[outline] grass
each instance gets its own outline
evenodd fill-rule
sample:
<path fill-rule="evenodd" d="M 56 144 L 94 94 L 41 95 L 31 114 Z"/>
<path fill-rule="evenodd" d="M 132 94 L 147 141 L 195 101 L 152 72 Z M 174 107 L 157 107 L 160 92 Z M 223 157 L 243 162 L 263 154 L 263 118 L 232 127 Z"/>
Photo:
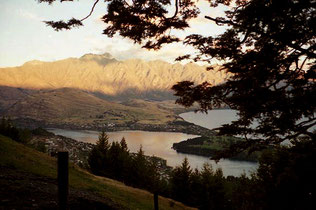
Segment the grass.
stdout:
<path fill-rule="evenodd" d="M 70 164 L 69 171 L 69 181 L 70 187 L 76 188 L 78 189 L 96 193 L 103 197 L 110 199 L 114 202 L 128 209 L 153 209 L 153 195 L 147 191 L 130 187 L 127 186 L 120 182 L 106 178 L 95 176 L 79 168 L 74 165 Z M 4 166 L 28 173 L 45 177 L 53 178 L 57 178 L 57 166 L 56 159 L 46 155 L 46 154 L 39 152 L 14 141 L 6 137 L 0 135 L 0 166 Z M 194 209 L 185 206 L 178 202 L 163 197 L 159 197 L 159 209 Z"/>
<path fill-rule="evenodd" d="M 203 141 L 199 144 L 189 145 L 189 147 L 196 148 L 208 149 L 213 150 L 221 150 L 229 148 L 229 146 L 241 140 L 240 138 L 228 136 L 211 136 L 207 137 L 200 137 L 202 140 Z"/>
<path fill-rule="evenodd" d="M 219 150 L 217 151 L 224 149 L 223 145 L 222 145 L 218 143 L 214 143 L 212 144 L 195 145 L 189 145 L 189 147 L 198 148 L 206 149 L 215 150 Z"/>

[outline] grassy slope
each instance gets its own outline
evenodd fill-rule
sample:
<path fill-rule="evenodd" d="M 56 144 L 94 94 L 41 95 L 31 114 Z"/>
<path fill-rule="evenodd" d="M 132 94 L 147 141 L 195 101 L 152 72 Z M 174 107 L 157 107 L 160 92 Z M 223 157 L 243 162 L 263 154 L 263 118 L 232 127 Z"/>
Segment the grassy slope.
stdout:
<path fill-rule="evenodd" d="M 153 209 L 153 198 L 152 194 L 146 191 L 126 186 L 119 182 L 105 178 L 95 176 L 72 165 L 71 164 L 69 172 L 69 179 L 70 187 L 73 188 L 95 193 L 101 196 L 111 200 L 115 203 L 117 203 L 126 208 L 131 209 Z M 57 175 L 56 163 L 56 159 L 53 158 L 15 142 L 5 137 L 0 135 L 0 168 L 12 168 L 25 173 L 33 174 L 38 176 L 56 179 Z M 179 203 L 162 197 L 159 197 L 159 201 L 160 209 L 191 209 Z M 175 204 L 171 208 L 171 203 Z"/>

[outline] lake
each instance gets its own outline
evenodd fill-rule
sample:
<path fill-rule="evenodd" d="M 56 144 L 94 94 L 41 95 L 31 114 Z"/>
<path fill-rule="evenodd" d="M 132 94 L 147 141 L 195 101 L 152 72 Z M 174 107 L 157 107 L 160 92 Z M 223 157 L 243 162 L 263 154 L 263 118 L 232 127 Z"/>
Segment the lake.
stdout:
<path fill-rule="evenodd" d="M 219 110 L 214 110 L 208 111 L 208 114 L 203 113 L 199 112 L 195 113 L 196 112 L 188 112 L 180 114 L 180 115 L 184 120 L 195 124 L 206 128 L 211 129 L 217 128 L 224 124 L 230 123 L 232 121 L 237 119 L 237 111 L 229 109 L 217 109 Z"/>
<path fill-rule="evenodd" d="M 244 172 L 248 175 L 257 169 L 257 163 L 245 161 L 238 161 L 225 159 L 218 162 L 218 164 L 208 158 L 200 156 L 187 154 L 178 153 L 171 148 L 173 143 L 179 142 L 191 138 L 196 137 L 196 135 L 191 135 L 182 133 L 164 132 L 131 131 L 121 131 L 117 132 L 108 132 L 110 142 L 119 141 L 124 137 L 131 152 L 137 152 L 141 144 L 146 155 L 154 155 L 167 160 L 167 164 L 174 167 L 180 165 L 185 157 L 187 157 L 192 168 L 201 168 L 205 162 L 211 163 L 215 169 L 216 168 L 221 167 L 225 176 L 231 175 L 238 176 Z M 208 115 L 204 114 L 191 112 L 179 115 L 186 120 L 195 124 L 206 127 L 210 129 L 216 127 L 222 123 L 227 123 L 233 119 L 235 112 L 231 110 L 211 110 Z M 78 140 L 83 142 L 94 143 L 98 140 L 98 131 L 78 130 L 52 129 L 47 129 L 57 135 L 61 135 Z"/>

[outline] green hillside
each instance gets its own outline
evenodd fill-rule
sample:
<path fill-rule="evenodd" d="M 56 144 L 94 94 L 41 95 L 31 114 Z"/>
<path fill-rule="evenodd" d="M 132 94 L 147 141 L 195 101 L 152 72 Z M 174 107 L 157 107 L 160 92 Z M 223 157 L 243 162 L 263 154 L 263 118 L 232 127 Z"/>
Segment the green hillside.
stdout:
<path fill-rule="evenodd" d="M 0 172 L 1 170 L 0 185 L 1 191 L 0 196 L 2 200 L 0 207 L 5 209 L 12 208 L 18 209 L 23 208 L 44 209 L 53 209 L 57 208 L 57 168 L 56 159 L 15 142 L 10 139 L 0 135 Z M 126 186 L 122 183 L 110 179 L 98 177 L 80 169 L 73 165 L 70 165 L 69 174 L 70 191 L 69 192 L 69 207 L 74 209 L 81 208 L 104 209 L 153 209 L 153 195 L 146 191 Z M 179 203 L 167 198 L 159 197 L 159 205 L 160 209 L 191 209 Z"/>
<path fill-rule="evenodd" d="M 178 152 L 182 153 L 199 155 L 209 157 L 215 156 L 218 152 L 223 152 L 231 147 L 232 145 L 240 143 L 244 139 L 231 136 L 218 136 L 214 135 L 212 136 L 205 136 L 197 137 L 189 139 L 173 144 L 173 148 Z M 241 152 L 234 156 L 230 157 L 230 159 L 250 161 L 254 161 L 254 162 L 258 161 L 260 156 L 263 152 L 257 151 L 250 154 L 249 155 L 247 150 Z"/>

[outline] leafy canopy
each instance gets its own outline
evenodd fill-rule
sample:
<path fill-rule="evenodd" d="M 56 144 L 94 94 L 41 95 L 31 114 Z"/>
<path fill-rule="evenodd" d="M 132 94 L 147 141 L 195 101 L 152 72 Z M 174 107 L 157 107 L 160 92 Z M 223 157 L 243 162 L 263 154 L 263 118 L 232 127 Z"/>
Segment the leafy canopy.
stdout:
<path fill-rule="evenodd" d="M 177 60 L 190 59 L 194 61 L 202 61 L 210 63 L 214 59 L 225 61 L 222 70 L 230 75 L 229 79 L 223 84 L 212 86 L 207 82 L 197 85 L 190 81 L 184 81 L 174 85 L 175 96 L 179 96 L 177 103 L 190 107 L 196 101 L 200 106 L 200 110 L 205 112 L 223 104 L 238 111 L 239 119 L 220 128 L 220 134 L 243 135 L 249 141 L 241 149 L 253 147 L 257 149 L 264 145 L 273 143 L 278 144 L 286 139 L 297 141 L 302 134 L 309 139 L 315 140 L 315 132 L 312 130 L 316 123 L 315 116 L 315 79 L 316 39 L 315 35 L 316 25 L 316 0 L 208 0 L 210 7 L 226 6 L 225 17 L 215 17 L 211 14 L 204 17 L 220 26 L 226 26 L 227 30 L 222 35 L 205 37 L 200 34 L 192 34 L 183 39 L 174 35 L 170 35 L 170 30 L 184 30 L 189 28 L 188 20 L 196 18 L 200 12 L 196 0 L 140 0 L 136 1 L 122 0 L 105 0 L 107 4 L 107 10 L 102 19 L 107 24 L 103 33 L 111 38 L 115 33 L 131 39 L 136 43 L 142 44 L 145 49 L 159 49 L 162 45 L 174 42 L 178 42 L 195 47 L 197 53 L 193 55 L 182 55 Z M 50 21 L 45 22 L 56 30 L 67 29 L 82 25 L 82 20 L 72 19 L 67 22 L 61 21 L 56 22 Z M 249 126 L 255 121 L 259 124 L 256 128 Z M 42 2 L 51 3 L 55 0 L 38 0 Z M 92 13 L 97 0 L 86 18 Z M 208 66 L 208 70 L 212 70 L 212 66 Z M 255 140 L 260 138 L 265 140 Z"/>

